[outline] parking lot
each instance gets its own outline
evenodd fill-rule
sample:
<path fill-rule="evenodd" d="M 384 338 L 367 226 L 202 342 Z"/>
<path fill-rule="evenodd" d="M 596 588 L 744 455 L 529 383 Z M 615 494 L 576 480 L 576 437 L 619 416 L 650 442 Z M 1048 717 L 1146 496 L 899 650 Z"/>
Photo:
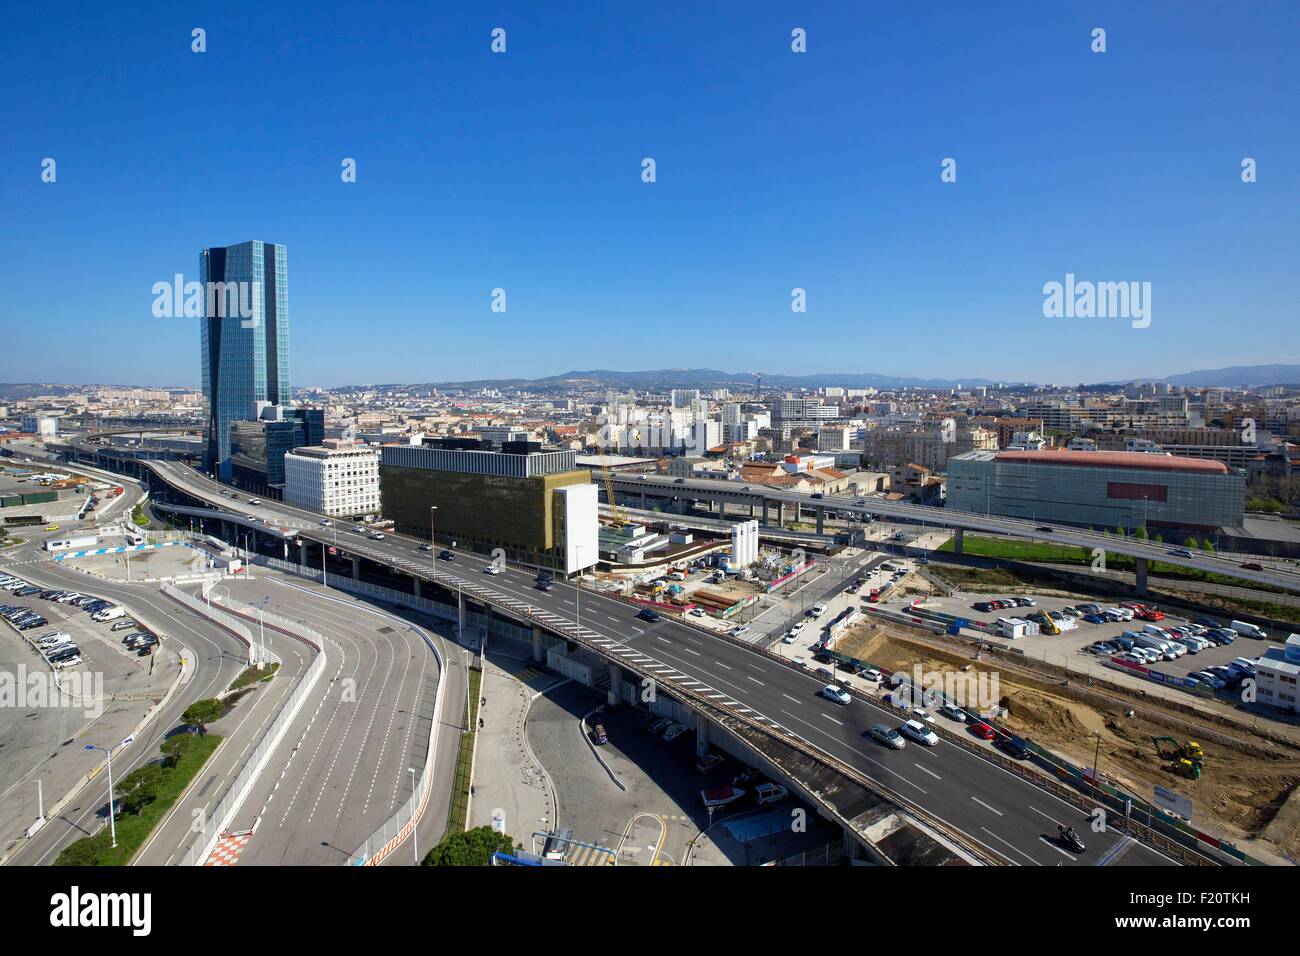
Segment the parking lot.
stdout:
<path fill-rule="evenodd" d="M 133 629 L 111 630 L 113 622 L 96 623 L 80 608 L 47 600 L 35 595 L 19 598 L 7 590 L 0 590 L 0 604 L 29 608 L 46 618 L 47 623 L 22 632 L 0 619 L 0 679 L 6 686 L 6 706 L 0 706 L 0 797 L 13 811 L 0 817 L 0 857 L 21 837 L 25 828 L 35 820 L 37 781 L 41 782 L 47 810 L 97 764 L 80 746 L 65 746 L 66 742 L 93 734 L 93 739 L 114 743 L 131 733 L 177 677 L 178 659 L 166 642 L 153 657 L 140 657 L 127 651 L 120 640 Z M 55 632 L 65 632 L 80 649 L 81 663 L 55 672 L 32 645 L 36 638 Z"/>
<path fill-rule="evenodd" d="M 1092 623 L 1075 617 L 1076 627 L 1055 636 L 1043 633 L 1016 639 L 979 635 L 992 643 L 1016 647 L 1027 656 L 1050 661 L 1052 657 L 1071 655 L 1092 658 L 1098 664 L 1104 663 L 1105 657 L 1091 654 L 1087 648 L 1095 642 L 1113 639 L 1128 631 L 1141 631 L 1145 621 L 1137 619 L 1125 622 Z M 1173 661 L 1162 660 L 1152 666 L 1163 673 L 1182 676 L 1213 666 L 1225 666 L 1236 658 L 1257 658 L 1277 643 L 1239 635 L 1231 644 L 1213 645 L 1198 651 L 1192 650 Z M 981 612 L 972 608 L 975 602 L 1012 596 L 991 595 L 987 597 L 957 594 L 950 597 L 935 597 L 926 601 L 926 607 L 992 624 L 1000 617 L 1024 617 L 1035 610 L 1060 611 L 1081 603 L 1075 599 L 1043 595 L 1032 595 L 1037 607 L 1004 609 Z M 1164 628 L 1179 626 L 1191 623 L 1186 617 L 1171 613 L 1155 625 Z M 1107 608 L 1118 606 L 1110 601 L 1098 599 L 1092 602 Z M 1215 617 L 1220 624 L 1228 625 L 1228 618 Z"/>

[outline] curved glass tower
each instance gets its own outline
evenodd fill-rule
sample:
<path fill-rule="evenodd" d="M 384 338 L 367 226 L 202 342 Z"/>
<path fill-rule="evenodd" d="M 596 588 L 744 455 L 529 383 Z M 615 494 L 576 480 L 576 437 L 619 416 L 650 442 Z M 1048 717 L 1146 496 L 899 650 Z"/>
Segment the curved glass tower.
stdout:
<path fill-rule="evenodd" d="M 206 308 L 201 323 L 201 368 L 207 433 L 206 466 L 222 480 L 229 480 L 231 473 L 230 423 L 257 419 L 257 402 L 287 405 L 291 394 L 288 330 L 286 248 L 282 245 L 251 240 L 234 246 L 205 248 L 200 254 L 200 278 L 206 293 Z"/>

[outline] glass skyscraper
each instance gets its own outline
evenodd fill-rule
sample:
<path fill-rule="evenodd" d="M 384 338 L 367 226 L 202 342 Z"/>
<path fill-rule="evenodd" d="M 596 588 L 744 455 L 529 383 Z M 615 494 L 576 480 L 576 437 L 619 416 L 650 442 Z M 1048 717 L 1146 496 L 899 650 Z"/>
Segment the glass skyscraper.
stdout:
<path fill-rule="evenodd" d="M 257 419 L 257 401 L 286 406 L 291 395 L 288 331 L 286 247 L 280 245 L 251 240 L 234 246 L 205 248 L 200 254 L 200 279 L 207 294 L 205 314 L 201 321 L 201 368 L 207 432 L 206 466 L 222 480 L 231 479 L 230 423 Z M 246 317 L 223 303 L 239 302 L 238 284 L 243 283 L 243 300 L 251 314 Z M 224 283 L 232 290 L 229 299 L 214 293 L 212 283 Z"/>

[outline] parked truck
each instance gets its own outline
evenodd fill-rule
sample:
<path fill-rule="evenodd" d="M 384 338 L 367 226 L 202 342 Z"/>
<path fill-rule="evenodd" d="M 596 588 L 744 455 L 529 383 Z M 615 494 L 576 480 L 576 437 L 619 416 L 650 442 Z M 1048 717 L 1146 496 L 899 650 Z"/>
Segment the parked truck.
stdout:
<path fill-rule="evenodd" d="M 98 539 L 96 535 L 84 535 L 70 538 L 55 540 L 51 539 L 44 542 L 44 547 L 47 552 L 56 552 L 75 549 L 79 550 L 97 547 Z"/>

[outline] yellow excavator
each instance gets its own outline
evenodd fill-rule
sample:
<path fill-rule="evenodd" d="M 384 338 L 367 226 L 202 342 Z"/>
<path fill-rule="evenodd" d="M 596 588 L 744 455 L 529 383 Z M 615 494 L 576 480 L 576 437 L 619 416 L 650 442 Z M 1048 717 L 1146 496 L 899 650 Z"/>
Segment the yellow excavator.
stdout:
<path fill-rule="evenodd" d="M 1169 761 L 1167 769 L 1180 776 L 1190 779 L 1199 779 L 1202 775 L 1206 762 L 1206 755 L 1199 742 L 1191 741 L 1180 744 L 1173 736 L 1153 736 L 1152 740 L 1160 759 Z"/>

